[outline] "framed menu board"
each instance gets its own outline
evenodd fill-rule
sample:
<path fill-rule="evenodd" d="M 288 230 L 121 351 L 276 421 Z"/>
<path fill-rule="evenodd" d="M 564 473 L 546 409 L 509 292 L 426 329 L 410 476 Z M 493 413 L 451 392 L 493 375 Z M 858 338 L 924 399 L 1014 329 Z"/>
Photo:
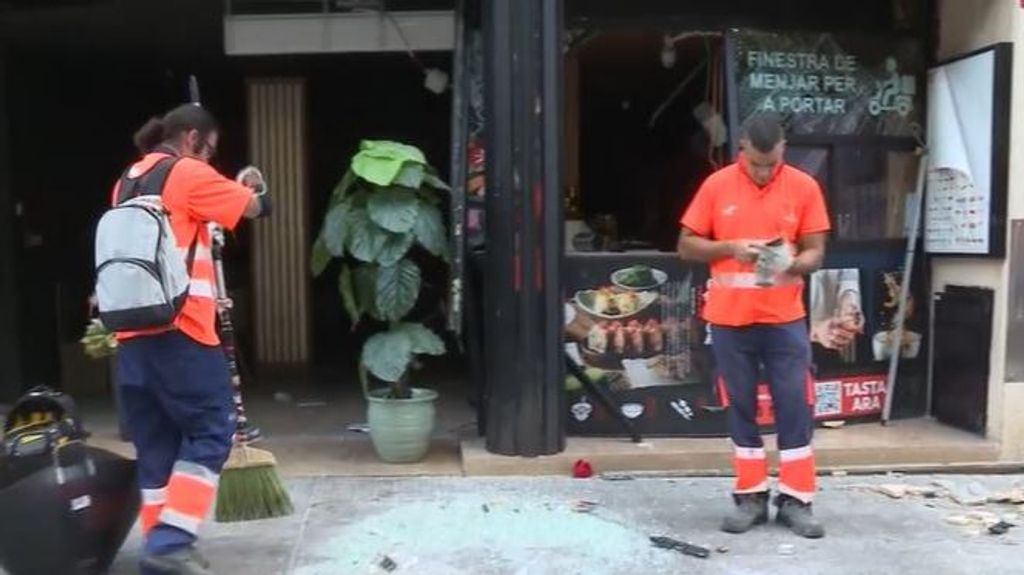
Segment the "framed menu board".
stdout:
<path fill-rule="evenodd" d="M 1012 44 L 1002 43 L 945 62 L 929 70 L 927 137 L 929 155 L 923 224 L 925 249 L 928 254 L 1001 257 L 1005 256 L 1010 123 L 1010 86 L 1012 70 Z"/>

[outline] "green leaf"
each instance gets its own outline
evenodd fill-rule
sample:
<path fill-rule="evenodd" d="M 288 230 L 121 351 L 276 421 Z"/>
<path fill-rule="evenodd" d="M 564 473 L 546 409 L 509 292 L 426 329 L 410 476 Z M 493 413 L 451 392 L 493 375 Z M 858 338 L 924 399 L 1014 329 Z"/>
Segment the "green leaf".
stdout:
<path fill-rule="evenodd" d="M 360 150 L 352 159 L 351 169 L 360 177 L 367 181 L 380 186 L 389 186 L 394 183 L 404 165 L 408 162 L 426 165 L 426 159 L 420 150 L 412 146 L 389 141 L 362 141 Z"/>
<path fill-rule="evenodd" d="M 332 255 L 326 246 L 324 238 L 321 236 L 313 244 L 311 252 L 311 271 L 315 277 L 320 276 L 329 264 L 332 258 Z"/>
<path fill-rule="evenodd" d="M 345 201 L 336 205 L 330 209 L 325 217 L 321 237 L 325 248 L 332 256 L 339 257 L 343 257 L 347 235 L 349 230 L 351 205 L 349 201 Z"/>
<path fill-rule="evenodd" d="M 360 183 L 355 187 L 355 191 L 347 198 L 350 200 L 352 208 L 366 208 L 367 204 L 367 199 L 370 194 L 370 192 L 364 183 Z"/>
<path fill-rule="evenodd" d="M 378 269 L 376 281 L 376 305 L 382 319 L 388 321 L 397 321 L 406 315 L 414 306 L 418 297 L 421 284 L 421 276 L 419 268 L 411 261 L 405 259 L 392 266 L 383 266 Z"/>
<path fill-rule="evenodd" d="M 446 347 L 444 341 L 430 329 L 419 323 L 401 323 L 395 329 L 400 332 L 405 333 L 409 339 L 412 347 L 411 348 L 413 354 L 425 354 L 437 356 L 443 355 L 446 351 Z"/>
<path fill-rule="evenodd" d="M 378 190 L 369 196 L 367 207 L 369 216 L 378 226 L 395 233 L 404 233 L 410 231 L 416 223 L 420 208 L 420 202 L 413 190 L 396 187 L 391 187 Z"/>
<path fill-rule="evenodd" d="M 349 230 L 347 236 L 347 245 L 350 253 L 356 258 L 365 262 L 375 262 L 387 239 L 387 232 L 380 228 L 370 219 L 366 210 L 361 208 L 356 208 L 351 211 L 348 221 Z"/>
<path fill-rule="evenodd" d="M 395 234 L 389 233 L 383 248 L 377 258 L 377 262 L 382 266 L 393 266 L 404 257 L 415 241 L 415 237 L 412 232 L 401 234 Z"/>
<path fill-rule="evenodd" d="M 423 202 L 436 206 L 441 204 L 441 199 L 436 191 L 430 188 L 421 188 L 416 192 L 419 199 Z"/>
<path fill-rule="evenodd" d="M 372 335 L 366 342 L 362 350 L 361 363 L 377 378 L 391 383 L 399 381 L 407 369 L 412 356 L 412 345 L 410 339 L 405 333 L 392 331 Z"/>
<path fill-rule="evenodd" d="M 376 293 L 377 267 L 372 265 L 359 265 L 355 270 L 353 275 L 354 293 L 360 309 L 363 313 L 368 313 L 377 320 L 382 319 L 376 305 Z"/>
<path fill-rule="evenodd" d="M 421 205 L 419 216 L 416 221 L 413 231 L 419 244 L 435 256 L 445 257 L 447 253 L 447 236 L 444 227 L 440 209 L 431 205 Z"/>
<path fill-rule="evenodd" d="M 395 179 L 393 183 L 400 186 L 414 190 L 420 188 L 424 180 L 425 172 L 425 168 L 423 164 L 412 162 L 406 162 L 402 167 Z"/>
<path fill-rule="evenodd" d="M 331 201 L 332 205 L 344 200 L 357 179 L 355 173 L 349 168 L 343 176 L 332 192 Z"/>
<path fill-rule="evenodd" d="M 433 188 L 445 191 L 450 192 L 451 190 L 450 186 L 438 177 L 432 173 L 427 172 L 423 178 L 423 183 L 425 183 L 429 186 Z"/>
<path fill-rule="evenodd" d="M 339 277 L 339 289 L 343 302 L 345 308 L 350 318 L 353 330 L 357 326 L 362 316 L 362 310 L 356 297 L 351 269 L 347 265 L 343 265 Z"/>
<path fill-rule="evenodd" d="M 360 144 L 360 153 L 382 158 L 389 158 L 398 159 L 404 162 L 408 161 L 417 163 L 426 164 L 426 159 L 422 152 L 416 147 L 398 142 L 386 140 L 363 140 Z"/>

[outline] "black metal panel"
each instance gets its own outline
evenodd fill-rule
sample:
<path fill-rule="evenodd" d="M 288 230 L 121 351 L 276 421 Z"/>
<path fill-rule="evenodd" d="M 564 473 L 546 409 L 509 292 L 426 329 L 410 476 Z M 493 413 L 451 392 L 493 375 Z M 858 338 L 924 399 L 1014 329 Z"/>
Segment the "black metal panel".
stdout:
<path fill-rule="evenodd" d="M 825 2 L 821 0 L 778 0 L 771 2 L 759 0 L 638 0 L 627 2 L 620 0 L 567 0 L 567 19 L 570 26 L 593 26 L 605 29 L 616 27 L 645 27 L 653 29 L 724 29 L 732 27 L 754 27 L 778 30 L 810 30 L 823 31 L 854 30 L 873 32 L 896 30 L 926 33 L 932 9 L 928 0 L 863 0 L 859 2 Z"/>
<path fill-rule="evenodd" d="M 990 289 L 947 286 L 945 292 L 936 295 L 934 325 L 933 414 L 941 422 L 981 434 L 986 431 L 994 291 Z"/>
<path fill-rule="evenodd" d="M 515 320 L 512 260 L 515 249 L 515 235 L 511 203 L 507 197 L 511 194 L 513 153 L 510 143 L 512 135 L 511 96 L 512 75 L 511 2 L 506 0 L 484 2 L 484 14 L 486 107 L 489 117 L 486 135 L 488 192 L 486 197 L 488 217 L 486 222 L 487 254 L 483 261 L 482 285 L 484 294 L 482 319 L 484 339 L 485 408 L 487 412 L 485 428 L 488 450 L 513 454 L 517 450 L 515 436 L 515 413 L 518 409 L 518 351 L 516 347 L 518 324 Z"/>
<path fill-rule="evenodd" d="M 564 307 L 563 303 L 564 244 L 563 183 L 562 174 L 564 143 L 564 64 L 563 51 L 564 5 L 562 0 L 542 0 L 542 67 L 543 89 L 542 109 L 544 162 L 540 175 L 543 187 L 542 213 L 535 222 L 542 234 L 543 275 L 539 283 L 542 287 L 543 300 L 543 353 L 545 358 L 543 380 L 547 383 L 543 417 L 546 426 L 552 428 L 559 451 L 564 448 L 564 430 L 566 397 L 561 388 L 566 368 L 563 353 Z"/>
<path fill-rule="evenodd" d="M 11 169 L 8 114 L 6 60 L 5 54 L 0 53 L 0 402 L 15 400 L 21 392 L 17 307 L 17 274 L 15 242 L 16 238 L 13 195 L 10 176 Z"/>
<path fill-rule="evenodd" d="M 451 232 L 450 245 L 452 254 L 449 293 L 448 329 L 461 336 L 463 331 L 465 274 L 465 207 L 467 175 L 467 150 L 469 133 L 468 126 L 467 105 L 469 93 L 466 70 L 467 53 L 466 44 L 467 26 L 466 0 L 457 0 L 456 15 L 456 37 L 452 63 L 452 97 L 450 183 L 452 190 L 450 208 L 450 226 Z"/>
<path fill-rule="evenodd" d="M 993 122 L 992 145 L 993 165 L 991 177 L 992 187 L 992 220 L 990 236 L 991 247 L 990 256 L 1005 257 L 1006 253 L 1007 219 L 1009 178 L 1010 144 L 1010 120 L 1012 111 L 1013 55 L 1014 44 L 1010 43 L 1001 43 L 995 47 L 995 79 L 993 111 L 993 117 L 1004 120 Z"/>
<path fill-rule="evenodd" d="M 497 0 L 485 3 L 486 70 L 486 107 L 489 117 L 487 133 L 487 253 L 484 266 L 484 322 L 487 387 L 487 449 L 493 452 L 509 455 L 539 455 L 555 453 L 564 448 L 562 376 L 560 278 L 561 254 L 561 198 L 559 169 L 561 77 L 556 60 L 561 60 L 561 3 L 541 0 Z"/>
<path fill-rule="evenodd" d="M 393 12 L 406 11 L 451 10 L 456 5 L 456 0 L 227 0 L 226 5 L 228 14 L 237 15 L 266 15 L 324 13 L 342 13 L 386 9 Z"/>

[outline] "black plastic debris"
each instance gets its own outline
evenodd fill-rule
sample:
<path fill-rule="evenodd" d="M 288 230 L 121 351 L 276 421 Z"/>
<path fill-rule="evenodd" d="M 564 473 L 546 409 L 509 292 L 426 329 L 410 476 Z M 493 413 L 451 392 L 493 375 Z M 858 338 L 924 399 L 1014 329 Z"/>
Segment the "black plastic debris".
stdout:
<path fill-rule="evenodd" d="M 1016 525 L 1005 521 L 999 521 L 999 522 L 989 527 L 988 532 L 993 535 L 1002 535 L 1008 532 L 1012 528 Z"/>
<path fill-rule="evenodd" d="M 579 513 L 589 513 L 596 509 L 599 504 L 595 501 L 583 500 L 576 500 L 570 503 L 570 507 L 574 512 Z"/>
<path fill-rule="evenodd" d="M 689 556 L 705 559 L 709 557 L 711 553 L 709 549 L 704 547 L 680 541 L 669 537 L 661 536 L 651 536 L 650 541 L 656 547 L 667 550 L 673 550 Z"/>
<path fill-rule="evenodd" d="M 396 562 L 389 557 L 388 556 L 384 556 L 378 565 L 387 572 L 392 572 L 396 570 L 398 566 Z"/>

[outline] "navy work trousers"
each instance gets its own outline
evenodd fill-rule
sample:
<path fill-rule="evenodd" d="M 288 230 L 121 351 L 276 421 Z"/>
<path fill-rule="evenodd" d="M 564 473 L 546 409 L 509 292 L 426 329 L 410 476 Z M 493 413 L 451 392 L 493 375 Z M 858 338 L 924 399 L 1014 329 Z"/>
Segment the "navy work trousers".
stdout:
<path fill-rule="evenodd" d="M 813 453 L 811 449 L 814 402 L 810 370 L 811 352 L 806 322 L 802 320 L 784 324 L 761 324 L 743 327 L 712 326 L 712 345 L 718 372 L 727 394 L 730 431 L 735 450 L 734 464 L 737 476 L 736 493 L 762 492 L 767 490 L 767 462 L 756 418 L 758 408 L 757 387 L 764 379 L 770 390 L 780 456 L 779 490 L 808 503 L 813 496 L 815 482 Z"/>
<path fill-rule="evenodd" d="M 157 335 L 136 337 L 122 342 L 119 347 L 117 381 L 121 395 L 121 410 L 137 452 L 138 480 L 143 499 L 142 524 L 146 539 L 146 552 L 150 554 L 167 553 L 194 544 L 199 524 L 212 504 L 220 472 L 230 452 L 235 425 L 235 417 L 226 359 L 221 348 L 202 345 L 180 332 L 174 331 Z"/>

